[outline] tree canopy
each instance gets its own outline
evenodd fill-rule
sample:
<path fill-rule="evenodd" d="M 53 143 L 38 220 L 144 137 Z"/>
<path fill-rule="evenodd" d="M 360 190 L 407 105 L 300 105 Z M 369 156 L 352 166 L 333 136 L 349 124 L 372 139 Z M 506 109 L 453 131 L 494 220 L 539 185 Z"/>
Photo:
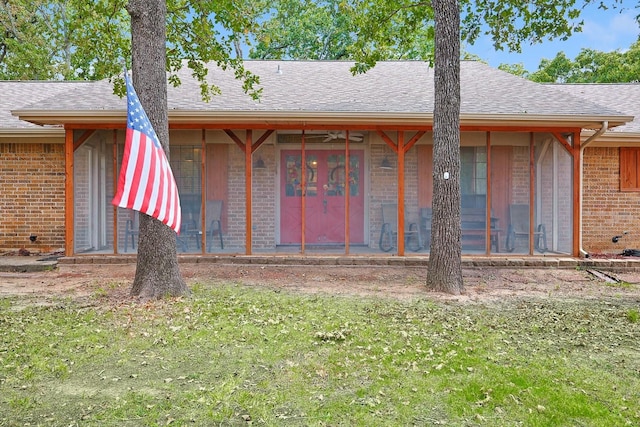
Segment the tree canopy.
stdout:
<path fill-rule="evenodd" d="M 242 68 L 242 57 L 270 59 L 350 59 L 358 63 L 355 71 L 365 71 L 378 61 L 390 59 L 418 59 L 429 60 L 433 59 L 434 21 L 432 4 L 418 0 L 321 0 L 309 1 L 287 0 L 223 0 L 219 1 L 167 0 L 167 66 L 172 84 L 179 84 L 175 71 L 186 65 L 202 83 L 202 94 L 205 100 L 216 93 L 216 87 L 204 83 L 205 63 L 214 62 L 219 66 L 236 70 L 238 77 L 244 80 L 249 93 L 258 80 Z M 131 56 L 130 19 L 125 9 L 128 0 L 0 0 L 0 79 L 65 79 L 98 80 L 118 75 Z M 559 0 L 549 4 L 542 0 L 534 2 L 463 0 L 460 4 L 462 41 L 472 44 L 482 35 L 490 37 L 496 49 L 520 51 L 522 45 L 554 38 L 566 39 L 583 26 L 579 18 L 581 7 L 595 0 Z M 620 6 L 623 0 L 610 0 L 608 6 Z"/>
<path fill-rule="evenodd" d="M 640 77 L 640 39 L 624 51 L 618 50 L 607 52 L 584 48 L 579 53 L 574 60 L 569 59 L 564 52 L 560 52 L 552 59 L 543 59 L 540 63 L 537 71 L 530 73 L 520 64 L 510 65 L 502 64 L 500 68 L 511 73 L 522 76 L 536 82 L 589 83 L 621 83 L 638 81 Z"/>

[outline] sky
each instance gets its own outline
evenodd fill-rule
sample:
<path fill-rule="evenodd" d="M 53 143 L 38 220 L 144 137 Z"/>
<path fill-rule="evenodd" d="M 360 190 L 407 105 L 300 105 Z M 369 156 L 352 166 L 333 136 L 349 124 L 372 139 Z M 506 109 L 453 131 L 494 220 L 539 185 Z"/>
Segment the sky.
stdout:
<path fill-rule="evenodd" d="M 476 55 L 494 67 L 498 66 L 503 63 L 508 64 L 522 63 L 527 70 L 532 72 L 537 70 L 541 60 L 554 58 L 558 52 L 563 51 L 568 58 L 572 60 L 577 56 L 582 48 L 589 48 L 600 51 L 607 52 L 617 50 L 624 51 L 639 38 L 640 30 L 635 16 L 640 13 L 639 9 L 628 9 L 623 11 L 610 9 L 605 11 L 599 9 L 594 5 L 584 10 L 579 19 L 584 21 L 582 33 L 575 33 L 566 41 L 546 41 L 541 44 L 533 45 L 523 45 L 521 54 L 495 50 L 490 39 L 486 38 L 479 40 L 472 46 L 467 45 L 462 47 L 468 52 Z"/>

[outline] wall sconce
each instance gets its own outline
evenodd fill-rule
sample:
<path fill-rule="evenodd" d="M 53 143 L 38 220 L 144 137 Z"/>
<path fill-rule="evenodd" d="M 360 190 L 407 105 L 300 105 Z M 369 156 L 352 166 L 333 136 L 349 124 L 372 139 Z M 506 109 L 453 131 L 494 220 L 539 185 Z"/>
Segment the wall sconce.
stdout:
<path fill-rule="evenodd" d="M 380 165 L 380 169 L 389 170 L 393 169 L 392 165 L 388 158 L 388 157 L 385 156 L 382 161 Z"/>
<path fill-rule="evenodd" d="M 257 160 L 254 162 L 253 167 L 255 169 L 265 169 L 266 167 L 265 163 L 261 156 L 259 156 Z"/>

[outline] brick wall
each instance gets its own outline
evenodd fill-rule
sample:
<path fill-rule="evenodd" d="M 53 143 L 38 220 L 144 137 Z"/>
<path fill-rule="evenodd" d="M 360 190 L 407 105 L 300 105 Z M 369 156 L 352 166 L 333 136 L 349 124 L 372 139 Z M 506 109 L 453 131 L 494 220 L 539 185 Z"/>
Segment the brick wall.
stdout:
<path fill-rule="evenodd" d="M 530 150 L 528 146 L 513 146 L 513 160 L 511 176 L 512 176 L 512 185 L 511 204 L 529 204 L 530 200 L 530 170 L 529 166 L 530 160 Z"/>
<path fill-rule="evenodd" d="M 640 192 L 623 192 L 619 191 L 620 185 L 619 148 L 601 147 L 589 147 L 584 150 L 583 177 L 583 247 L 587 252 L 596 253 L 619 253 L 625 248 L 640 249 Z M 624 231 L 630 231 L 628 235 L 622 238 L 618 244 L 612 242 L 612 237 L 620 234 Z"/>
<path fill-rule="evenodd" d="M 379 240 L 382 223 L 382 204 L 386 204 L 397 203 L 397 156 L 386 145 L 380 144 L 376 144 L 370 146 L 370 187 L 369 222 L 370 226 L 369 231 L 369 239 L 371 247 L 375 247 Z M 391 170 L 378 168 L 385 156 L 392 166 Z"/>
<path fill-rule="evenodd" d="M 253 154 L 253 159 L 254 163 L 259 157 L 263 160 L 265 165 L 264 169 L 253 169 L 252 182 L 252 248 L 258 251 L 262 249 L 273 250 L 275 246 L 276 238 L 276 190 L 278 185 L 274 178 L 276 170 L 275 145 L 262 145 L 258 151 Z"/>
<path fill-rule="evenodd" d="M 229 173 L 227 210 L 227 214 L 229 219 L 227 223 L 227 231 L 225 237 L 225 246 L 236 249 L 243 252 L 245 249 L 246 224 L 245 219 L 246 206 L 245 195 L 245 153 L 234 145 L 229 148 Z"/>
<path fill-rule="evenodd" d="M 64 185 L 65 181 L 64 158 L 64 145 L 51 143 L 0 143 L 0 213 L 0 251 L 13 251 L 23 248 L 35 253 L 62 249 L 64 245 L 64 229 L 65 208 Z M 38 236 L 34 244 L 29 239 L 31 233 Z"/>

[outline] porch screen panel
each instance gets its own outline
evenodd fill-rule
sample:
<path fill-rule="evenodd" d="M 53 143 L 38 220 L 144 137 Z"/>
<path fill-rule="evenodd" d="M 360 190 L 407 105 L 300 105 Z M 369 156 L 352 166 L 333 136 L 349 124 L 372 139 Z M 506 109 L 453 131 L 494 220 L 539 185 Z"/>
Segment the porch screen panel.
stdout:
<path fill-rule="evenodd" d="M 202 149 L 200 144 L 196 144 L 197 135 L 194 131 L 191 135 L 174 135 L 174 139 L 180 142 L 181 138 L 192 140 L 188 136 L 192 136 L 194 141 L 186 144 L 177 143 L 170 146 L 170 165 L 176 181 L 180 198 L 182 221 L 180 235 L 176 237 L 177 253 L 201 253 L 202 228 Z"/>
<path fill-rule="evenodd" d="M 371 164 L 370 173 L 370 197 L 368 217 L 369 221 L 369 247 L 375 252 L 393 254 L 397 254 L 397 243 L 396 239 L 397 233 L 398 171 L 397 155 L 392 150 L 378 135 L 373 135 L 370 151 L 370 160 Z M 392 140 L 397 141 L 397 134 L 393 132 L 386 132 Z"/>
<path fill-rule="evenodd" d="M 510 206 L 515 198 L 513 193 L 514 159 L 514 155 L 515 147 L 510 145 L 492 145 L 490 150 L 491 160 L 491 208 L 490 253 L 503 253 L 507 252 L 507 234 L 508 228 L 511 223 L 510 218 Z M 520 188 L 517 190 L 524 193 L 518 196 L 524 199 L 528 196 L 528 180 L 524 180 L 515 184 Z M 518 167 L 526 169 L 526 165 L 520 163 Z"/>
<path fill-rule="evenodd" d="M 225 140 L 223 135 L 213 134 L 207 136 L 205 159 L 205 204 L 204 223 L 205 245 L 204 250 L 208 253 L 225 252 L 243 252 L 245 240 L 245 216 L 244 153 L 235 147 L 219 142 Z"/>
<path fill-rule="evenodd" d="M 114 230 L 113 223 L 113 209 L 111 203 L 114 194 L 113 141 L 113 131 L 96 131 L 74 152 L 74 253 L 113 253 Z M 73 140 L 78 140 L 84 132 L 75 131 Z"/>
<path fill-rule="evenodd" d="M 430 252 L 430 247 L 432 204 L 433 180 L 433 144 L 416 145 L 417 165 L 417 184 L 418 214 L 421 240 L 422 242 L 422 252 Z"/>
<path fill-rule="evenodd" d="M 562 144 L 549 135 L 536 141 L 535 150 L 536 194 L 534 216 L 534 253 L 555 253 L 568 254 L 572 252 L 573 230 L 573 159 Z"/>
<path fill-rule="evenodd" d="M 461 214 L 462 254 L 486 254 L 486 221 L 487 199 L 487 146 L 464 146 L 460 148 L 461 172 L 460 176 L 461 198 Z"/>
<path fill-rule="evenodd" d="M 420 185 L 420 177 L 423 177 L 427 171 L 420 171 L 420 166 L 424 166 L 423 161 L 428 160 L 429 156 L 432 152 L 430 144 L 427 149 L 421 150 L 418 141 L 405 153 L 404 170 L 405 214 L 404 225 L 405 223 L 405 255 L 422 254 L 428 251 L 427 243 L 427 239 L 430 235 L 430 224 L 428 233 L 426 223 L 430 218 L 430 213 L 420 209 L 427 208 L 431 206 L 430 190 L 424 188 L 429 182 Z M 415 132 L 406 132 L 405 137 L 406 141 L 410 141 L 414 136 Z"/>
<path fill-rule="evenodd" d="M 492 133 L 492 170 L 495 174 L 492 178 L 492 200 L 495 196 L 495 207 L 492 203 L 493 214 L 500 217 L 499 228 L 504 231 L 500 233 L 500 245 L 501 251 L 510 252 L 518 254 L 529 254 L 530 240 L 531 186 L 531 149 L 529 133 L 509 134 Z M 504 190 L 508 193 L 504 195 L 499 193 Z"/>

